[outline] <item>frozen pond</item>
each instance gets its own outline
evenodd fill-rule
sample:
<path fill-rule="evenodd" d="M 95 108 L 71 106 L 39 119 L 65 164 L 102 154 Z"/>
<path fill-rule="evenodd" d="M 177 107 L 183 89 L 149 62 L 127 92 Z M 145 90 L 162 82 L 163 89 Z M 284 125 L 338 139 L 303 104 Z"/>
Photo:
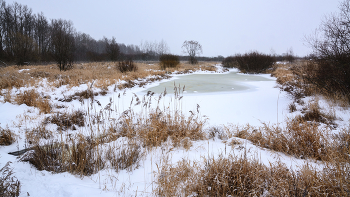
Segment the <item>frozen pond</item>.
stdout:
<path fill-rule="evenodd" d="M 221 74 L 194 74 L 182 76 L 177 76 L 173 79 L 169 81 L 161 83 L 157 86 L 150 88 L 144 91 L 151 91 L 157 93 L 163 93 L 166 87 L 167 92 L 173 92 L 174 86 L 174 82 L 177 87 L 180 86 L 182 89 L 185 85 L 185 94 L 198 93 L 223 92 L 228 92 L 249 90 L 253 90 L 255 88 L 250 85 L 246 82 L 272 81 L 274 80 L 257 75 L 251 75 L 239 74 L 236 72 L 232 71 L 227 73 Z"/>

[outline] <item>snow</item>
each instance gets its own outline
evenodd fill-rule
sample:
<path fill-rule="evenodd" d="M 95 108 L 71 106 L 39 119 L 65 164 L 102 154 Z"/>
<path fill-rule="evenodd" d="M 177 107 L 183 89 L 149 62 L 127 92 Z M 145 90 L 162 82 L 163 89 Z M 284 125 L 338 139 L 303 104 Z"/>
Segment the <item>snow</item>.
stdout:
<path fill-rule="evenodd" d="M 152 191 L 156 186 L 156 176 L 164 158 L 169 156 L 169 162 L 175 164 L 183 159 L 194 161 L 199 161 L 209 157 L 216 157 L 220 154 L 226 156 L 230 154 L 239 156 L 245 154 L 249 158 L 259 158 L 260 162 L 268 166 L 270 162 L 281 161 L 292 169 L 296 169 L 306 163 L 319 167 L 323 165 L 313 161 L 298 159 L 284 154 L 257 147 L 247 140 L 236 138 L 230 138 L 225 141 L 236 139 L 243 143 L 232 148 L 218 138 L 193 142 L 193 146 L 188 151 L 182 148 L 171 148 L 165 145 L 146 152 L 138 168 L 131 171 L 125 170 L 117 172 L 108 168 L 90 176 L 81 177 L 66 173 L 57 174 L 45 171 L 38 171 L 28 163 L 21 162 L 14 156 L 6 153 L 24 148 L 25 130 L 34 127 L 40 123 L 46 115 L 39 115 L 39 111 L 32 107 L 0 102 L 0 126 L 17 132 L 19 138 L 13 145 L 0 147 L 0 167 L 8 161 L 12 162 L 11 166 L 22 186 L 20 196 L 72 196 L 152 196 Z M 179 101 L 175 101 L 172 89 L 167 89 L 167 95 L 158 103 L 156 99 L 160 94 L 156 94 L 152 99 L 152 107 L 160 106 L 160 108 L 181 109 L 185 115 L 190 115 L 190 110 L 195 111 L 199 105 L 200 114 L 203 119 L 207 119 L 205 129 L 215 126 L 220 127 L 235 125 L 245 125 L 260 126 L 264 123 L 273 124 L 282 124 L 286 119 L 297 115 L 297 113 L 288 113 L 288 106 L 293 100 L 289 95 L 277 88 L 275 78 L 265 74 L 252 75 L 236 74 L 243 77 L 239 84 L 247 88 L 237 91 L 235 87 L 231 87 L 231 91 L 218 92 L 193 90 L 193 92 L 181 92 L 180 95 L 184 97 Z M 184 76 L 189 77 L 201 74 L 222 76 L 229 74 L 224 72 L 221 66 L 217 65 L 219 71 L 224 73 L 216 73 L 205 71 L 199 71 L 193 74 L 186 74 L 146 85 L 144 88 L 136 87 L 121 91 L 113 92 L 113 87 L 109 88 L 109 94 L 95 97 L 101 105 L 100 107 L 96 102 L 92 105 L 86 99 L 83 103 L 77 100 L 67 103 L 60 103 L 57 99 L 72 95 L 76 92 L 88 89 L 91 84 L 84 84 L 77 87 L 69 88 L 65 85 L 55 89 L 46 88 L 44 83 L 37 90 L 51 97 L 51 102 L 68 107 L 58 111 L 71 111 L 78 109 L 86 111 L 90 108 L 92 114 L 97 114 L 113 101 L 113 109 L 119 113 L 129 108 L 132 99 L 135 95 L 141 98 L 150 90 L 163 83 L 171 83 Z M 350 116 L 349 110 L 336 106 L 331 106 L 320 98 L 320 106 L 326 110 L 332 109 L 337 117 L 338 130 L 348 125 Z M 142 111 L 142 107 L 133 105 L 133 109 L 136 113 Z M 117 114 L 112 114 L 110 118 L 118 118 Z M 13 94 L 26 88 L 22 88 L 11 93 Z M 235 68 L 228 72 L 239 72 Z M 122 138 L 118 138 L 119 142 L 123 144 Z M 247 80 L 253 77 L 257 80 Z M 305 98 L 305 102 L 312 98 Z"/>

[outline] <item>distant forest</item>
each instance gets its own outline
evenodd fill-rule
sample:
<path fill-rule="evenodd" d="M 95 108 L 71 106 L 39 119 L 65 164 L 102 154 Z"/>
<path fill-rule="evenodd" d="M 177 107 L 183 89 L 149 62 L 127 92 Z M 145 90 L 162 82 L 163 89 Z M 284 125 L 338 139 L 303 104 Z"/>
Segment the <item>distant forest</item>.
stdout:
<path fill-rule="evenodd" d="M 60 19 L 54 19 L 48 20 L 43 13 L 33 14 L 32 9 L 15 2 L 11 5 L 6 4 L 5 0 L 0 0 L 0 16 L 1 20 L 0 29 L 0 65 L 13 64 L 21 65 L 53 62 L 58 58 L 63 58 L 57 56 L 65 56 L 72 61 L 76 62 L 99 61 L 114 61 L 128 59 L 150 61 L 158 61 L 161 54 L 169 53 L 169 48 L 165 41 L 155 42 L 143 42 L 139 45 L 128 45 L 121 43 L 117 43 L 116 38 L 103 38 L 99 40 L 92 38 L 89 34 L 76 31 L 71 21 Z M 198 60 L 205 61 L 220 61 L 224 58 L 221 56 L 217 57 L 198 57 Z M 180 60 L 188 60 L 188 56 L 180 56 Z"/>

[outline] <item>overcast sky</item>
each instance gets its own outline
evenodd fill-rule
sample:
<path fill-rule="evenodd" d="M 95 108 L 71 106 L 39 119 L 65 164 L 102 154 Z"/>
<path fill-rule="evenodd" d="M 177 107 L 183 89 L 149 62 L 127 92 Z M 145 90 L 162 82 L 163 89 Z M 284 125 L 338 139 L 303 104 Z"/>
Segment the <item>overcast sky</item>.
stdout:
<path fill-rule="evenodd" d="M 43 12 L 48 19 L 64 19 L 72 21 L 77 31 L 84 32 L 96 39 L 101 39 L 104 35 L 108 38 L 116 37 L 118 43 L 140 45 L 141 41 L 159 41 L 163 39 L 168 43 L 171 52 L 178 55 L 182 54 L 181 45 L 186 40 L 195 40 L 202 44 L 204 56 L 216 56 L 221 55 L 225 56 L 257 50 L 266 53 L 273 51 L 278 54 L 285 53 L 291 46 L 295 54 L 302 56 L 311 53 L 311 49 L 305 45 L 304 36 L 309 35 L 318 27 L 325 15 L 338 11 L 339 0 L 98 0 L 4 0 L 10 4 L 16 2 L 26 5 L 36 13 Z"/>

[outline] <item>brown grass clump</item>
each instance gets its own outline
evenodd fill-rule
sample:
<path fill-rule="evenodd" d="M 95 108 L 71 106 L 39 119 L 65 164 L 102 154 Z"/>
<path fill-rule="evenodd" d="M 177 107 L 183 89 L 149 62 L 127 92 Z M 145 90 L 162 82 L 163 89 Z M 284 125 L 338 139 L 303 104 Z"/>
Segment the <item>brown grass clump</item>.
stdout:
<path fill-rule="evenodd" d="M 202 129 L 204 122 L 200 121 L 197 116 L 191 116 L 186 119 L 183 115 L 175 114 L 175 115 L 165 112 L 155 112 L 149 113 L 147 119 L 137 120 L 140 124 L 134 125 L 134 120 L 129 111 L 128 114 L 124 114 L 122 118 L 123 125 L 120 129 L 120 135 L 132 138 L 136 136 L 140 138 L 144 147 L 148 147 L 150 148 L 160 146 L 164 142 L 169 139 L 170 139 L 174 147 L 183 145 L 185 148 L 190 146 L 190 142 L 186 142 L 188 139 L 193 140 L 197 140 L 204 139 L 205 135 Z"/>
<path fill-rule="evenodd" d="M 4 167 L 3 166 L 0 170 L 0 196 L 5 197 L 14 197 L 19 196 L 20 192 L 21 185 L 20 183 L 14 175 L 13 177 L 13 172 L 11 168 L 10 167 L 10 163 L 12 162 L 7 162 Z"/>
<path fill-rule="evenodd" d="M 75 126 L 77 126 L 81 127 L 85 125 L 85 113 L 81 111 L 78 110 L 71 113 L 70 114 L 66 113 L 61 114 L 57 113 L 57 114 L 50 117 L 45 120 L 45 123 L 50 123 L 55 124 L 57 125 L 59 130 L 64 130 L 69 129 L 69 128 L 74 130 L 76 129 Z"/>
<path fill-rule="evenodd" d="M 299 158 L 309 158 L 326 161 L 330 161 L 333 157 L 333 149 L 330 139 L 329 141 L 330 136 L 327 134 L 327 130 L 319 128 L 317 123 L 313 122 L 308 122 L 302 121 L 292 120 L 287 122 L 287 126 L 283 129 L 279 127 L 271 126 L 264 124 L 264 126 L 257 129 L 252 127 L 238 128 L 234 132 L 234 136 L 237 137 L 247 139 L 253 142 L 253 144 L 276 151 L 281 152 L 288 154 L 293 155 Z"/>
<path fill-rule="evenodd" d="M 116 148 L 110 146 L 107 151 L 106 156 L 106 160 L 110 162 L 112 168 L 113 168 L 118 172 L 125 169 L 129 171 L 133 171 L 133 167 L 137 168 L 139 164 L 141 158 L 143 154 L 140 146 L 138 145 L 134 142 L 129 141 L 129 143 L 120 147 Z"/>
<path fill-rule="evenodd" d="M 260 163 L 256 160 L 251 160 L 229 156 L 229 158 L 220 157 L 217 159 L 210 159 L 201 163 L 196 163 L 190 164 L 190 162 L 183 160 L 178 162 L 176 166 L 172 166 L 168 164 L 162 165 L 158 178 L 158 186 L 156 189 L 156 195 L 163 196 L 258 196 L 346 196 L 350 195 L 350 184 L 348 171 L 350 167 L 337 165 L 318 171 L 309 166 L 305 165 L 298 171 L 291 171 L 286 166 L 279 162 L 266 166 Z"/>
<path fill-rule="evenodd" d="M 319 106 L 318 101 L 316 101 L 309 104 L 308 107 L 306 111 L 304 111 L 304 114 L 300 116 L 298 116 L 295 118 L 299 121 L 312 121 L 324 123 L 328 125 L 335 125 L 334 121 L 336 118 L 335 116 L 330 114 L 326 114 L 320 111 L 320 107 Z"/>
<path fill-rule="evenodd" d="M 41 125 L 37 127 L 32 129 L 32 130 L 26 132 L 26 138 L 28 143 L 31 144 L 39 144 L 41 138 L 42 139 L 49 139 L 53 137 L 53 133 L 45 128 L 45 125 Z"/>
<path fill-rule="evenodd" d="M 4 146 L 10 145 L 15 141 L 15 137 L 12 131 L 8 129 L 4 129 L 0 127 L 0 145 L 6 145 Z"/>
<path fill-rule="evenodd" d="M 344 129 L 338 134 L 334 136 L 333 135 L 334 140 L 333 151 L 337 153 L 335 157 L 336 157 L 337 161 L 350 163 L 350 128 L 346 129 Z"/>
<path fill-rule="evenodd" d="M 29 162 L 39 170 L 45 170 L 55 172 L 68 172 L 82 176 L 90 175 L 96 171 L 103 168 L 103 164 L 102 160 L 101 155 L 96 154 L 97 152 L 95 144 L 90 142 L 87 138 L 81 135 L 76 135 L 66 144 L 62 142 L 53 141 L 48 143 L 44 145 L 34 145 L 31 150 L 22 156 L 21 161 Z"/>
<path fill-rule="evenodd" d="M 26 84 L 31 82 L 30 77 L 26 73 L 22 72 L 18 72 L 18 69 L 14 66 L 10 66 L 12 67 L 5 67 L 0 69 L 0 89 L 11 89 L 14 87 L 19 88 L 25 86 Z"/>
<path fill-rule="evenodd" d="M 96 95 L 97 97 L 99 93 L 95 92 L 90 89 L 85 90 L 80 92 L 75 92 L 74 94 L 67 97 L 62 98 L 57 101 L 66 102 L 71 102 L 73 100 L 78 100 L 82 102 L 84 98 L 85 99 L 89 99 L 89 98 L 93 100 Z"/>
<path fill-rule="evenodd" d="M 40 109 L 40 113 L 44 113 L 46 114 L 51 112 L 52 108 L 52 107 L 48 99 L 45 99 L 40 96 L 40 94 L 33 89 L 31 90 L 27 90 L 22 93 L 18 94 L 15 99 L 18 105 L 25 104 L 28 106 L 31 106 L 36 107 Z"/>
<path fill-rule="evenodd" d="M 295 112 L 297 109 L 295 103 L 291 103 L 288 105 L 289 111 L 290 113 Z"/>
<path fill-rule="evenodd" d="M 160 68 L 164 70 L 165 69 L 171 67 L 169 68 L 174 68 L 178 65 L 180 64 L 179 57 L 176 55 L 168 54 L 164 54 L 159 57 L 160 64 Z"/>

